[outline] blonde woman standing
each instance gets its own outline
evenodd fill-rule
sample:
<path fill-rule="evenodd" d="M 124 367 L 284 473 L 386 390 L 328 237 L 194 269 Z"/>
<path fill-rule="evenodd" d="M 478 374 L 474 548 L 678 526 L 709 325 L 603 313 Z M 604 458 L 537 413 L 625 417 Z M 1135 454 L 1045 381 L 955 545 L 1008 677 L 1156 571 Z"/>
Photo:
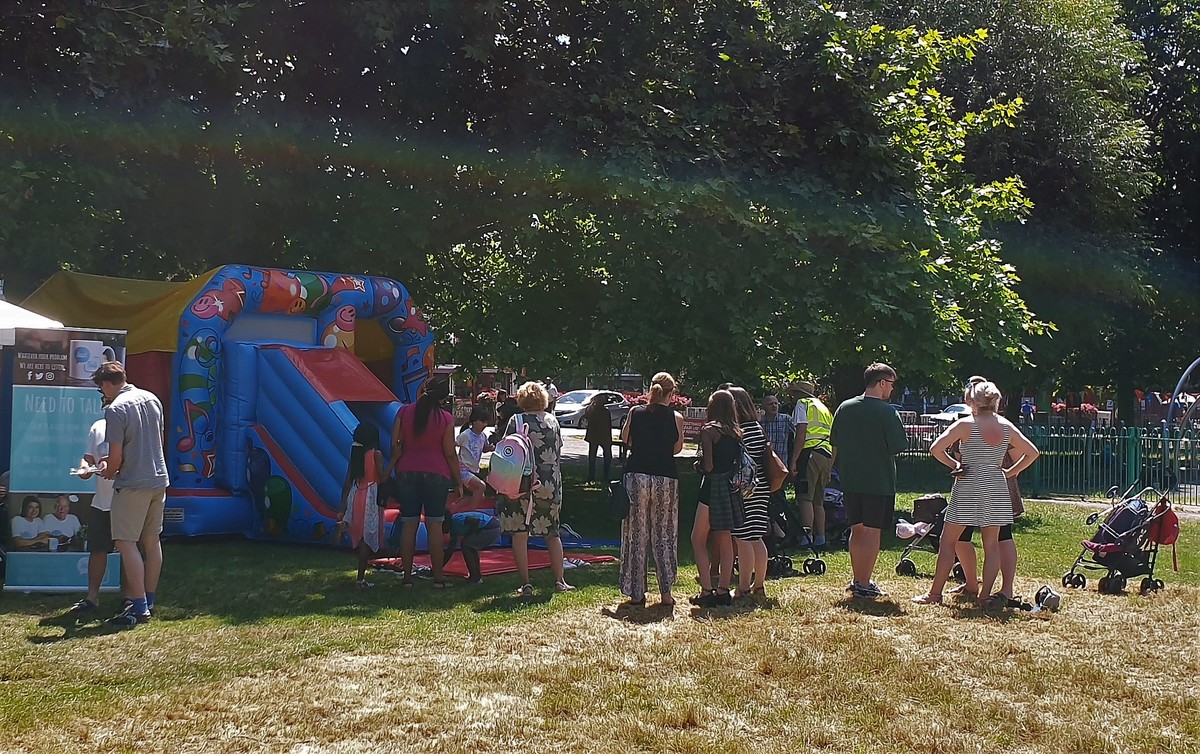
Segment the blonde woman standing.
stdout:
<path fill-rule="evenodd" d="M 498 512 L 503 532 L 511 535 L 514 558 L 522 584 L 517 593 L 523 597 L 533 596 L 533 588 L 529 579 L 528 556 L 528 540 L 531 535 L 545 539 L 550 558 L 550 566 L 557 593 L 575 591 L 575 587 L 565 581 L 563 551 L 560 535 L 560 513 L 562 502 L 561 452 L 562 444 L 561 430 L 557 420 L 549 411 L 550 395 L 542 384 L 531 381 L 523 384 L 517 391 L 516 400 L 521 413 L 509 418 L 504 435 L 520 432 L 522 426 L 526 429 L 533 449 L 536 481 L 532 493 L 532 510 L 527 513 L 525 499 L 515 501 L 502 497 L 498 498 Z"/>
<path fill-rule="evenodd" d="M 968 385 L 965 396 L 973 414 L 956 422 L 934 441 L 930 451 L 932 456 L 951 469 L 956 477 L 941 536 L 934 580 L 928 592 L 913 599 L 917 604 L 941 604 L 942 590 L 953 566 L 956 545 L 966 526 L 978 527 L 981 532 L 985 559 L 981 594 L 989 594 L 1000 567 L 1001 554 L 999 542 L 1000 528 L 1013 524 L 1013 511 L 1007 480 L 1015 477 L 1037 459 L 1039 451 L 1011 422 L 996 413 L 1002 394 L 992 382 L 984 381 Z M 955 442 L 959 443 L 961 462 L 951 456 L 948 451 Z M 1002 461 L 1009 449 L 1016 461 L 1006 468 Z"/>
<path fill-rule="evenodd" d="M 630 499 L 629 513 L 622 524 L 621 540 L 620 589 L 629 599 L 628 605 L 645 606 L 647 579 L 647 547 L 653 551 L 662 606 L 674 606 L 672 591 L 677 575 L 678 517 L 679 498 L 678 479 L 674 457 L 682 450 L 684 438 L 682 416 L 670 408 L 669 403 L 676 390 L 676 381 L 669 373 L 661 372 L 654 375 L 650 387 L 648 404 L 631 410 L 621 432 L 622 440 L 629 449 L 623 480 Z"/>

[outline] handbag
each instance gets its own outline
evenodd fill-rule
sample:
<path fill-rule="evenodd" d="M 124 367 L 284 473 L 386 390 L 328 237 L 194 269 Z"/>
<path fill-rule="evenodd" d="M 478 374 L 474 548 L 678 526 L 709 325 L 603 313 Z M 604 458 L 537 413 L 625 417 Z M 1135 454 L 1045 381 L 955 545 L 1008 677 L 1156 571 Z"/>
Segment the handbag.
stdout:
<path fill-rule="evenodd" d="M 609 511 L 611 516 L 617 520 L 623 520 L 628 516 L 630 505 L 630 499 L 622 478 L 610 482 L 608 487 L 609 497 Z"/>
<path fill-rule="evenodd" d="M 774 450 L 772 446 L 768 446 L 768 455 L 766 459 L 766 472 L 769 488 L 772 493 L 777 492 L 782 489 L 788 477 L 789 471 L 787 466 Z"/>

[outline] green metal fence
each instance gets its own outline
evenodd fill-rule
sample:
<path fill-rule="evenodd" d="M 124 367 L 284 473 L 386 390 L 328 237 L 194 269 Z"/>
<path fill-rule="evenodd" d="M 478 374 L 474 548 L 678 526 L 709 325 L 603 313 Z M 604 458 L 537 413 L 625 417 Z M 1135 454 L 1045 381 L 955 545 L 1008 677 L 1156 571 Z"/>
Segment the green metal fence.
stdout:
<path fill-rule="evenodd" d="M 1042 453 L 1039 459 L 1021 478 L 1022 493 L 1033 498 L 1060 496 L 1102 498 L 1110 487 L 1116 486 L 1123 490 L 1132 485 L 1151 486 L 1168 493 L 1176 504 L 1200 506 L 1200 431 L 1158 428 L 1075 428 L 1034 426 L 1021 428 Z M 952 483 L 946 469 L 921 448 L 922 443 L 914 437 L 909 449 L 897 458 L 898 487 L 907 491 L 947 491 Z"/>

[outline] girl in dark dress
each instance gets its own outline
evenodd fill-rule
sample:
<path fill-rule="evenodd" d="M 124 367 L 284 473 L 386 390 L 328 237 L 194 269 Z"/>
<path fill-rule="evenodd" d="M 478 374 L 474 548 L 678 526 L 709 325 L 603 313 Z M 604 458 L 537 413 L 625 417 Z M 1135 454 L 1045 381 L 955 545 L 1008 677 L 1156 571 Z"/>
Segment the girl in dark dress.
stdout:
<path fill-rule="evenodd" d="M 732 604 L 729 590 L 733 564 L 733 544 L 730 533 L 742 523 L 742 506 L 732 488 L 733 468 L 740 454 L 742 433 L 735 418 L 735 406 L 732 394 L 725 390 L 718 390 L 711 395 L 707 407 L 707 423 L 700 432 L 701 455 L 695 466 L 701 477 L 697 510 L 691 535 L 691 540 L 702 589 L 699 594 L 691 598 L 691 603 L 706 607 Z M 719 570 L 718 585 L 713 589 L 709 551 L 710 535 Z"/>

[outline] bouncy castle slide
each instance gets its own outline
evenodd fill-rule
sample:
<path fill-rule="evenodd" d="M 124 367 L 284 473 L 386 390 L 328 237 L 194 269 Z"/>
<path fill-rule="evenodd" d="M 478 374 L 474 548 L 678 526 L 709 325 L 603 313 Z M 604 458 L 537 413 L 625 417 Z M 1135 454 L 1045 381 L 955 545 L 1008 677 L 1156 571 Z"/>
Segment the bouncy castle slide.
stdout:
<path fill-rule="evenodd" d="M 402 404 L 360 361 L 343 349 L 237 345 L 229 354 L 229 395 L 227 425 L 233 441 L 242 436 L 245 459 L 231 459 L 236 467 L 246 468 L 245 488 L 253 502 L 252 536 L 294 540 L 329 541 L 329 523 L 341 513 L 341 495 L 354 429 L 363 421 L 377 426 L 387 456 L 393 418 Z"/>

